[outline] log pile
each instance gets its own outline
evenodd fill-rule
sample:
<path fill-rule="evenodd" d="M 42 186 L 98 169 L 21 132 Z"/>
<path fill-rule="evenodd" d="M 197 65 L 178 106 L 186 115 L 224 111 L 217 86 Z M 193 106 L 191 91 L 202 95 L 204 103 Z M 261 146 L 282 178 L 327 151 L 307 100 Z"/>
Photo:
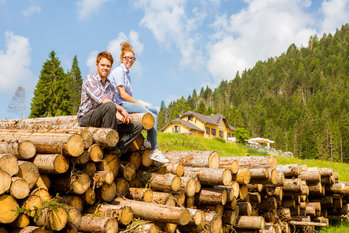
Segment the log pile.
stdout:
<path fill-rule="evenodd" d="M 143 135 L 136 139 L 126 154 L 120 154 L 109 149 L 118 143 L 118 133 L 112 129 L 78 127 L 75 116 L 0 121 L 0 206 L 0 232 L 51 232 L 55 231 L 74 232 L 261 232 L 291 232 L 296 228 L 306 232 L 314 231 L 315 227 L 327 227 L 330 220 L 347 221 L 349 208 L 349 183 L 338 182 L 338 175 L 330 168 L 315 168 L 296 164 L 278 165 L 275 157 L 220 157 L 216 151 L 167 151 L 163 153 L 171 162 L 164 165 L 154 163 L 149 157 L 150 150 L 143 147 Z M 151 117 L 138 114 L 132 118 L 138 120 L 147 130 L 153 123 Z"/>

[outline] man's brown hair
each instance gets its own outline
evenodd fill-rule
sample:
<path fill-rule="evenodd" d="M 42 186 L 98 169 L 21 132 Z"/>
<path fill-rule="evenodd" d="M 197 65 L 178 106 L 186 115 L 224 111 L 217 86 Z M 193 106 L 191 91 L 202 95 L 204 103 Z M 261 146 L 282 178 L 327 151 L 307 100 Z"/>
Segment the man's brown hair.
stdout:
<path fill-rule="evenodd" d="M 114 60 L 110 52 L 104 51 L 100 53 L 97 55 L 97 58 L 96 63 L 99 64 L 100 60 L 103 58 L 105 58 L 111 62 L 111 66 L 113 64 Z"/>

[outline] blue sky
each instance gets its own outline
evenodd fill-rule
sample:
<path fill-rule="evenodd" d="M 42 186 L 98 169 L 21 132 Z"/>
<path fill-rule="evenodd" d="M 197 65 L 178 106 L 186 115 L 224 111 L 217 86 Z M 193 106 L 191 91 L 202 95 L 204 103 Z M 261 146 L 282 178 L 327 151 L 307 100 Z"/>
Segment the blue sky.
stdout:
<path fill-rule="evenodd" d="M 24 86 L 26 93 L 26 116 L 30 114 L 30 105 L 33 94 L 42 66 L 47 59 L 51 50 L 55 51 L 65 71 L 69 70 L 76 54 L 83 77 L 95 69 L 95 57 L 97 53 L 106 50 L 110 51 L 115 58 L 114 68 L 119 64 L 120 42 L 127 40 L 133 45 L 137 59 L 131 73 L 135 98 L 142 100 L 156 107 L 164 100 L 166 104 L 182 96 L 187 97 L 195 88 L 198 92 L 203 86 L 216 87 L 220 81 L 233 79 L 237 71 L 252 68 L 257 61 L 281 55 L 293 42 L 299 47 L 306 47 L 310 35 L 321 36 L 325 33 L 333 33 L 344 24 L 349 23 L 349 0 L 177 0 L 29 0 L 0 0 L 0 119 L 20 118 L 21 114 L 14 114 L 7 111 L 10 102 L 18 86 Z"/>

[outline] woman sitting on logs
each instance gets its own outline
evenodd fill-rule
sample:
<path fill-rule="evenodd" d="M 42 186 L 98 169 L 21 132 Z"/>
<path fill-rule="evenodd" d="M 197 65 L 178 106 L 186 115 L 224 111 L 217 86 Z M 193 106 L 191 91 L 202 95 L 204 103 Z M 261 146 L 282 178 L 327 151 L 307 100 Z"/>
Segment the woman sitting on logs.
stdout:
<path fill-rule="evenodd" d="M 151 159 L 162 163 L 166 163 L 170 161 L 164 156 L 162 152 L 158 150 L 157 139 L 157 117 L 158 111 L 154 108 L 145 105 L 132 97 L 133 92 L 132 90 L 131 79 L 129 74 L 129 70 L 133 65 L 136 59 L 135 54 L 133 50 L 131 45 L 127 42 L 122 42 L 121 46 L 120 65 L 111 72 L 110 79 L 116 90 L 115 102 L 125 108 L 127 112 L 132 113 L 151 113 L 154 118 L 154 126 L 147 131 L 147 140 L 150 142 L 152 151 L 149 156 Z"/>

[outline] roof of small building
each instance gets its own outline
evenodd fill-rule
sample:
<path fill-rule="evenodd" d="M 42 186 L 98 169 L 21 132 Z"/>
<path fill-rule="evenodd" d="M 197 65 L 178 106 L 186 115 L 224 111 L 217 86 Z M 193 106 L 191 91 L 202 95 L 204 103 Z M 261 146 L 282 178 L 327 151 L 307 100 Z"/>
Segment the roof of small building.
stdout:
<path fill-rule="evenodd" d="M 172 121 L 161 129 L 162 132 L 168 125 L 173 123 L 177 123 L 181 124 L 185 126 L 189 129 L 194 130 L 201 132 L 205 132 L 203 130 L 199 128 L 195 125 L 187 121 L 182 120 L 178 118 L 173 120 Z"/>
<path fill-rule="evenodd" d="M 184 116 L 194 116 L 196 117 L 205 123 L 208 123 L 214 125 L 219 125 L 222 120 L 224 121 L 228 129 L 235 130 L 235 128 L 230 125 L 227 121 L 225 117 L 220 114 L 217 114 L 205 115 L 190 111 L 188 111 L 180 116 L 180 118 Z"/>

